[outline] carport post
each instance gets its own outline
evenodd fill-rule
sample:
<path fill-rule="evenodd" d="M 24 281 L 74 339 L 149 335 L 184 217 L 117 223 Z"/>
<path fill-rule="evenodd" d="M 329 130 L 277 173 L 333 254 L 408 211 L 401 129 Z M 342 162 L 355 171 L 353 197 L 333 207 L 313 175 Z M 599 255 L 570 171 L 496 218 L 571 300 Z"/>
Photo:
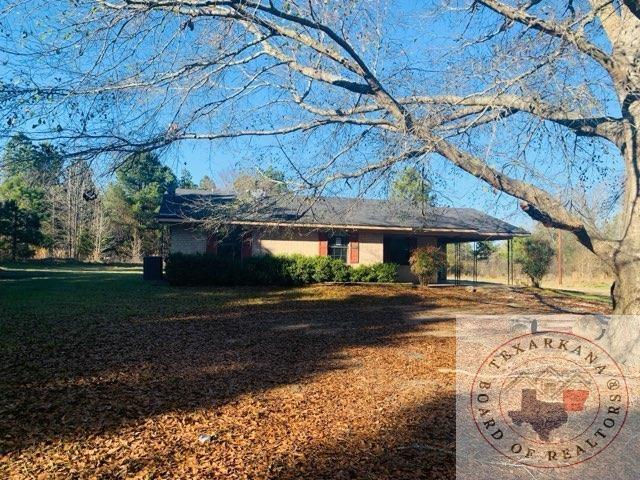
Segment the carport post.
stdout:
<path fill-rule="evenodd" d="M 477 241 L 473 241 L 473 261 L 474 259 L 473 268 L 473 282 L 475 286 L 477 283 L 477 278 L 478 256 L 478 245 Z"/>
<path fill-rule="evenodd" d="M 507 270 L 508 277 L 507 284 L 511 286 L 514 282 L 513 261 L 513 246 L 511 238 L 507 240 Z"/>
<path fill-rule="evenodd" d="M 455 281 L 455 285 L 460 285 L 461 273 L 461 268 L 460 264 L 461 260 L 461 251 L 460 242 L 456 242 L 454 248 L 455 258 L 454 269 Z"/>

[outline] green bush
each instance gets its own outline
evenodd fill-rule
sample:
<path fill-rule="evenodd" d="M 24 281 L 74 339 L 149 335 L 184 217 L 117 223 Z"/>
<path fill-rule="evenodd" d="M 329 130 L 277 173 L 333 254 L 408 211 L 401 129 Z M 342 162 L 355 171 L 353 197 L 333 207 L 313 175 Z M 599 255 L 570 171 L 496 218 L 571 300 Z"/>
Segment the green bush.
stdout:
<path fill-rule="evenodd" d="M 287 267 L 288 274 L 291 279 L 291 283 L 295 285 L 300 285 L 312 283 L 314 282 L 315 267 L 315 259 L 318 257 L 311 257 L 300 255 L 293 255 L 288 257 L 290 260 Z"/>
<path fill-rule="evenodd" d="M 350 272 L 350 280 L 353 282 L 376 282 L 389 283 L 397 281 L 397 273 L 398 267 L 396 264 L 386 263 L 375 263 L 377 264 L 366 265 L 362 265 L 352 268 Z"/>
<path fill-rule="evenodd" d="M 391 283 L 397 281 L 398 265 L 390 263 L 376 263 L 369 267 L 374 273 L 374 279 L 369 281 L 374 281 L 384 283 Z"/>
<path fill-rule="evenodd" d="M 360 265 L 351 269 L 350 276 L 350 280 L 353 282 L 370 282 L 375 281 L 374 273 L 369 265 Z"/>
<path fill-rule="evenodd" d="M 349 273 L 350 267 L 346 265 L 343 261 L 326 256 L 321 257 L 312 257 L 313 259 L 315 270 L 313 276 L 313 280 L 316 282 L 346 282 L 350 280 Z"/>
<path fill-rule="evenodd" d="M 241 277 L 241 271 L 238 264 L 226 258 L 208 254 L 185 254 L 178 253 L 170 255 L 167 259 L 165 269 L 166 276 L 169 282 L 173 285 L 234 285 L 240 283 Z"/>
<path fill-rule="evenodd" d="M 265 256 L 252 257 L 245 259 L 240 266 L 239 264 L 241 279 L 240 283 L 250 285 L 289 285 L 294 284 L 293 278 L 290 274 L 290 265 L 294 262 L 290 257 L 278 256 L 270 256 Z"/>
<path fill-rule="evenodd" d="M 418 278 L 420 285 L 427 285 L 439 270 L 446 267 L 446 253 L 439 247 L 429 245 L 417 248 L 412 252 L 409 261 L 411 272 Z"/>
<path fill-rule="evenodd" d="M 554 256 L 554 251 L 550 243 L 544 239 L 532 237 L 519 240 L 517 245 L 515 262 L 521 265 L 522 272 L 526 274 L 531 279 L 532 283 L 535 287 L 540 287 L 540 281 L 548 271 Z"/>
<path fill-rule="evenodd" d="M 313 276 L 313 280 L 316 282 L 325 282 L 332 281 L 332 264 L 334 260 L 333 258 L 325 256 L 321 257 L 314 257 L 315 264 L 315 268 Z"/>
<path fill-rule="evenodd" d="M 278 285 L 282 286 L 299 285 L 322 282 L 395 282 L 397 274 L 397 265 L 380 263 L 371 265 L 364 265 L 352 268 L 340 260 L 329 257 L 311 257 L 299 255 L 283 256 L 263 256 L 251 257 L 239 262 L 208 254 L 186 254 L 176 253 L 169 256 L 166 263 L 165 272 L 170 285 Z"/>

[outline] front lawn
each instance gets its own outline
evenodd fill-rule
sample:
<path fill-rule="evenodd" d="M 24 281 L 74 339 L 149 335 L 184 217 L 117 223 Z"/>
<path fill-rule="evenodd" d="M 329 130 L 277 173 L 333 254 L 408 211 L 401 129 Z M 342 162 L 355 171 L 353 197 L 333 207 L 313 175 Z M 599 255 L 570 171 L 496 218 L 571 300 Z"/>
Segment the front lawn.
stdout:
<path fill-rule="evenodd" d="M 54 265 L 31 263 L 5 266 L 0 272 L 0 391 L 0 474 L 5 478 L 62 478 L 85 477 L 122 478 L 453 478 L 455 433 L 454 318 L 456 312 L 546 312 L 607 310 L 606 305 L 561 294 L 526 289 L 480 288 L 476 293 L 464 287 L 432 288 L 321 285 L 294 289 L 216 288 L 173 288 L 161 283 L 145 283 L 137 266 Z"/>

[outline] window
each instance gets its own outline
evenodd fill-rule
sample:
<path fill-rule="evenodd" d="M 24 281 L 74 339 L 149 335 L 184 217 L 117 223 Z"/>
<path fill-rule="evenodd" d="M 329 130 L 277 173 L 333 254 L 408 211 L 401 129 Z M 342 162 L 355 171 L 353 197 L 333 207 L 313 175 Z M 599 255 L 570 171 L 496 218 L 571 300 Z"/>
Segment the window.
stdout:
<path fill-rule="evenodd" d="M 329 236 L 328 243 L 328 255 L 333 258 L 339 259 L 347 263 L 348 240 L 348 236 L 345 234 L 337 234 L 335 235 Z"/>
<path fill-rule="evenodd" d="M 416 237 L 396 236 L 389 235 L 384 237 L 384 263 L 394 263 L 400 265 L 409 265 L 409 258 L 411 253 L 416 247 Z"/>

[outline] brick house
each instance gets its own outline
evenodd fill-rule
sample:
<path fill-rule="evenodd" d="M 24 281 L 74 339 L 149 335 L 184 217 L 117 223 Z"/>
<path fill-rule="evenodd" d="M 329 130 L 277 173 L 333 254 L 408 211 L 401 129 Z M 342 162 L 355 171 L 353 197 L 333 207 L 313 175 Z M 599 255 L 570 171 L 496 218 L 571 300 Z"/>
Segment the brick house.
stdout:
<path fill-rule="evenodd" d="M 235 195 L 201 190 L 177 189 L 174 194 L 165 196 L 158 218 L 160 223 L 170 225 L 170 252 L 205 253 L 229 256 L 241 259 L 250 256 L 270 254 L 293 254 L 330 256 L 341 259 L 351 265 L 391 262 L 399 265 L 399 280 L 414 281 L 408 266 L 410 252 L 418 246 L 433 245 L 445 248 L 447 244 L 487 240 L 504 240 L 527 235 L 527 231 L 473 209 L 465 208 L 429 207 L 424 210 L 409 204 L 387 200 L 328 197 L 311 199 L 293 196 L 274 198 L 263 198 L 249 204 L 239 204 Z M 446 273 L 442 272 L 437 280 L 444 281 Z"/>

